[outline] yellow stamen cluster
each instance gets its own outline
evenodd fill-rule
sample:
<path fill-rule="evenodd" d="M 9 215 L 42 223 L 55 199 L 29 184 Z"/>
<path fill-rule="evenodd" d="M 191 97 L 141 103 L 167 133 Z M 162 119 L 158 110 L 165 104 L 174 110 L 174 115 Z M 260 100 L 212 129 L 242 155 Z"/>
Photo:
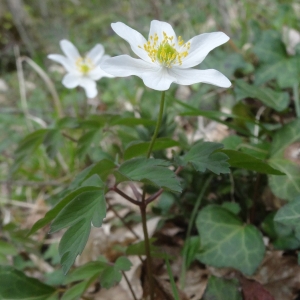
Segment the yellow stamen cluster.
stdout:
<path fill-rule="evenodd" d="M 81 58 L 81 57 L 77 59 L 75 63 L 76 65 L 77 70 L 82 73 L 85 74 L 89 73 L 95 67 L 91 59 L 87 58 Z"/>
<path fill-rule="evenodd" d="M 144 49 L 148 54 L 152 61 L 153 62 L 157 61 L 164 66 L 170 68 L 175 64 L 182 65 L 182 59 L 187 56 L 190 48 L 190 43 L 184 43 L 183 39 L 179 35 L 177 43 L 180 48 L 183 44 L 183 51 L 179 52 L 176 48 L 173 36 L 169 36 L 163 31 L 163 40 L 158 44 L 159 40 L 158 36 L 155 32 L 154 36 L 150 36 L 149 40 L 142 46 L 139 46 L 139 48 Z"/>

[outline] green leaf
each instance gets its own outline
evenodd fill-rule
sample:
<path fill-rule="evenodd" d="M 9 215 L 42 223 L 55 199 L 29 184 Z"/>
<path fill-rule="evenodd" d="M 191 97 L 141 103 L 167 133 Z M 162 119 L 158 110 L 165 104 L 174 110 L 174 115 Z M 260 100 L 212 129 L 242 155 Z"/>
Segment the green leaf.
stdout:
<path fill-rule="evenodd" d="M 87 281 L 83 281 L 73 286 L 66 291 L 63 295 L 61 299 L 62 300 L 76 300 L 80 298 L 80 297 L 85 291 L 88 287 L 89 282 L 86 280 Z"/>
<path fill-rule="evenodd" d="M 45 135 L 43 142 L 46 148 L 46 151 L 49 157 L 52 159 L 55 157 L 59 149 L 62 145 L 63 141 L 63 138 L 59 130 L 55 129 L 50 129 Z"/>
<path fill-rule="evenodd" d="M 254 50 L 255 53 L 263 64 L 258 69 L 255 74 L 255 84 L 258 85 L 262 84 L 272 79 L 276 79 L 278 83 L 281 88 L 291 87 L 298 82 L 300 67 L 300 56 L 289 57 L 285 51 L 285 47 L 278 32 L 269 30 L 270 31 L 264 31 L 259 42 L 255 45 Z"/>
<path fill-rule="evenodd" d="M 17 255 L 18 253 L 18 249 L 17 251 L 16 247 L 11 244 L 4 241 L 0 240 L 0 254 L 5 255 Z"/>
<path fill-rule="evenodd" d="M 137 181 L 152 185 L 172 191 L 177 192 L 181 192 L 181 187 L 179 182 L 175 175 L 175 173 L 168 168 L 170 164 L 166 161 L 158 159 L 136 158 L 127 161 L 123 163 L 115 173 L 116 178 L 117 182 L 128 181 Z"/>
<path fill-rule="evenodd" d="M 216 205 L 209 205 L 200 211 L 196 221 L 197 228 L 200 235 L 201 243 L 200 253 L 196 257 L 203 263 L 217 267 L 232 267 L 242 272 L 247 275 L 252 275 L 260 264 L 264 256 L 265 249 L 261 233 L 252 225 L 244 225 L 239 218 L 230 212 L 228 210 Z"/>
<path fill-rule="evenodd" d="M 59 202 L 56 206 L 46 213 L 46 215 L 35 223 L 28 234 L 28 236 L 34 233 L 52 221 L 65 206 L 75 198 L 79 195 L 86 192 L 95 191 L 100 191 L 99 187 L 81 187 L 74 191 L 69 194 Z"/>
<path fill-rule="evenodd" d="M 280 171 L 275 169 L 272 167 L 267 163 L 248 154 L 239 151 L 231 150 L 226 150 L 221 150 L 221 152 L 225 153 L 229 158 L 228 163 L 229 163 L 231 167 L 242 168 L 247 170 L 254 171 L 265 174 L 284 175 L 284 173 Z"/>
<path fill-rule="evenodd" d="M 124 155 L 124 159 L 126 160 L 139 156 L 146 156 L 150 143 L 151 142 L 134 142 L 127 146 L 125 150 Z M 163 150 L 171 147 L 180 146 L 180 143 L 172 139 L 168 138 L 157 138 L 155 142 L 153 147 L 153 151 L 159 150 Z"/>
<path fill-rule="evenodd" d="M 74 129 L 79 127 L 79 120 L 77 118 L 71 117 L 66 117 L 59 119 L 56 123 L 56 127 L 60 129 L 66 129 L 64 128 L 70 129 Z"/>
<path fill-rule="evenodd" d="M 237 100 L 240 100 L 249 97 L 257 99 L 264 103 L 267 106 L 272 108 L 277 111 L 281 111 L 287 108 L 289 101 L 289 97 L 288 93 L 284 92 L 276 92 L 269 88 L 263 87 L 259 87 L 249 84 L 242 80 L 237 80 L 235 83 L 235 92 Z"/>
<path fill-rule="evenodd" d="M 9 266 L 0 266 L 0 300 L 15 300 L 19 299 L 26 300 L 44 300 L 50 297 L 56 290 L 52 287 L 45 284 L 34 278 L 28 277 L 24 273 L 13 268 Z"/>
<path fill-rule="evenodd" d="M 82 135 L 78 141 L 77 146 L 77 154 L 80 159 L 82 159 L 87 153 L 92 144 L 100 139 L 101 132 L 99 128 L 97 128 L 86 132 Z"/>
<path fill-rule="evenodd" d="M 123 256 L 122 256 L 118 258 L 115 263 L 115 267 L 122 271 L 129 271 L 132 265 L 131 261 L 127 258 Z"/>
<path fill-rule="evenodd" d="M 80 194 L 70 201 L 58 214 L 51 225 L 51 233 L 67 227 L 70 227 L 63 236 L 59 245 L 59 252 L 64 273 L 67 273 L 69 269 L 75 260 L 77 255 L 81 254 L 86 244 L 90 231 L 92 221 L 93 225 L 101 226 L 106 213 L 106 205 L 103 189 L 99 189 L 95 191 L 88 191 Z"/>
<path fill-rule="evenodd" d="M 279 209 L 274 218 L 274 221 L 278 223 L 282 226 L 283 224 L 286 228 L 287 226 L 288 231 L 293 231 L 295 232 L 298 239 L 300 240 L 300 196 L 297 197 L 297 198 L 292 201 L 293 202 L 288 203 L 281 208 Z"/>
<path fill-rule="evenodd" d="M 114 266 L 107 266 L 104 271 L 100 274 L 100 280 L 101 286 L 107 289 L 111 288 L 113 286 L 121 281 L 122 277 L 122 275 L 119 269 Z"/>
<path fill-rule="evenodd" d="M 94 191 L 88 191 L 81 193 L 69 202 L 58 214 L 51 225 L 50 233 L 52 233 L 62 229 L 73 225 L 79 222 L 83 219 L 87 220 L 87 222 L 91 222 L 93 218 L 95 212 L 101 215 L 103 221 L 106 214 L 106 204 L 104 194 L 102 188 Z M 102 225 L 102 221 L 100 225 Z"/>
<path fill-rule="evenodd" d="M 99 276 L 100 273 L 106 268 L 107 264 L 106 262 L 98 261 L 91 261 L 93 262 L 89 262 L 82 266 L 78 267 L 73 271 L 69 274 L 67 275 L 66 282 L 67 283 L 84 280 L 88 278 L 91 278 L 95 276 Z"/>
<path fill-rule="evenodd" d="M 284 152 L 288 146 L 294 143 L 295 142 L 300 141 L 300 119 L 297 119 L 285 125 L 274 134 L 271 147 L 271 156 L 272 158 L 277 157 L 283 158 L 284 156 Z"/>
<path fill-rule="evenodd" d="M 240 286 L 238 280 L 234 279 L 229 280 L 227 279 L 219 278 L 214 276 L 210 276 L 205 292 L 203 296 L 203 300 L 241 300 L 243 299 L 242 295 L 240 291 Z"/>
<path fill-rule="evenodd" d="M 201 172 L 205 172 L 206 169 L 208 169 L 216 174 L 225 173 L 230 173 L 229 164 L 226 162 L 228 159 L 227 155 L 217 152 L 216 154 L 215 151 L 223 148 L 223 145 L 219 143 L 208 142 L 200 141 L 191 147 L 191 148 L 186 154 L 181 157 L 181 160 L 185 163 L 191 163 L 197 171 Z"/>
<path fill-rule="evenodd" d="M 59 247 L 59 253 L 61 258 L 61 262 L 64 273 L 66 274 L 74 262 L 77 256 L 81 254 L 87 242 L 90 232 L 91 226 L 87 219 L 82 219 L 82 220 L 69 228 L 64 234 L 60 242 Z"/>
<path fill-rule="evenodd" d="M 285 176 L 269 176 L 269 185 L 272 191 L 277 197 L 290 201 L 300 194 L 300 166 L 297 165 L 289 160 L 276 158 L 271 158 L 270 162 L 274 167 L 286 174 Z"/>

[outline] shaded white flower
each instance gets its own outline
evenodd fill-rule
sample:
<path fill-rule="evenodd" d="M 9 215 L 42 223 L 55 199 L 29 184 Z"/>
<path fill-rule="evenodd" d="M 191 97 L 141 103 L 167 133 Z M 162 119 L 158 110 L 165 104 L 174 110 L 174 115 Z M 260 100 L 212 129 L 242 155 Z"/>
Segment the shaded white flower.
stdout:
<path fill-rule="evenodd" d="M 102 70 L 100 63 L 106 60 L 109 56 L 104 54 L 104 47 L 100 44 L 98 44 L 88 52 L 86 56 L 82 57 L 79 53 L 77 49 L 70 41 L 66 40 L 60 40 L 60 46 L 65 56 L 57 54 L 52 54 L 48 55 L 48 58 L 61 64 L 66 69 L 67 73 L 64 77 L 62 81 L 63 85 L 68 88 L 74 88 L 80 86 L 84 88 L 88 98 L 94 98 L 98 93 L 95 80 L 96 81 L 103 77 L 115 77 Z"/>
<path fill-rule="evenodd" d="M 151 23 L 148 41 L 140 33 L 121 22 L 112 23 L 112 28 L 116 33 L 130 44 L 132 50 L 140 59 L 133 58 L 127 55 L 123 55 L 110 58 L 101 63 L 101 68 L 111 74 L 120 77 L 124 77 L 132 75 L 140 77 L 143 81 L 145 85 L 153 89 L 163 91 L 169 89 L 172 82 L 183 85 L 189 85 L 200 82 L 211 84 L 222 87 L 231 87 L 231 82 L 223 74 L 214 69 L 202 70 L 192 68 L 202 62 L 210 51 L 216 47 L 228 41 L 229 37 L 225 34 L 221 32 L 205 33 L 194 37 L 185 43 L 181 37 L 177 37 L 171 25 L 165 22 L 154 20 Z"/>

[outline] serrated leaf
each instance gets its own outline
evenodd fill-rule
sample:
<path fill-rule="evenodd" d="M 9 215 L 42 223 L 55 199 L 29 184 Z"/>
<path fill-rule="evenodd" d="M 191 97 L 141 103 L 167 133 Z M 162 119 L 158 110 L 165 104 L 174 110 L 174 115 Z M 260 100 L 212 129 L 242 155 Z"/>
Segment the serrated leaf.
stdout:
<path fill-rule="evenodd" d="M 239 289 L 240 286 L 238 280 L 234 279 L 229 280 L 227 279 L 219 278 L 214 276 L 210 276 L 205 292 L 203 296 L 203 300 L 242 300 L 243 298 L 241 293 Z"/>
<path fill-rule="evenodd" d="M 56 290 L 52 287 L 43 283 L 36 279 L 31 277 L 26 276 L 24 273 L 9 266 L 0 266 L 0 300 L 16 300 L 20 299 L 25 300 L 44 300 L 49 298 Z"/>
<path fill-rule="evenodd" d="M 166 161 L 159 159 L 136 158 L 127 161 L 123 163 L 115 173 L 116 178 L 117 182 L 128 181 L 137 181 L 152 185 L 172 191 L 177 192 L 181 192 L 181 187 L 179 182 L 174 173 L 168 168 L 170 164 Z"/>
<path fill-rule="evenodd" d="M 52 233 L 67 227 L 71 226 L 84 219 L 90 224 L 96 211 L 99 214 L 101 214 L 103 220 L 106 214 L 106 205 L 103 191 L 104 190 L 100 189 L 92 191 L 88 191 L 81 193 L 71 200 L 58 214 L 51 225 L 50 233 Z M 101 221 L 100 227 L 102 225 Z"/>
<path fill-rule="evenodd" d="M 205 172 L 206 168 L 213 172 L 219 175 L 221 173 L 230 173 L 229 164 L 226 162 L 228 159 L 227 155 L 218 152 L 214 153 L 215 151 L 223 148 L 223 145 L 219 143 L 208 142 L 200 141 L 191 147 L 191 149 L 184 155 L 180 158 L 186 163 L 191 163 L 197 171 L 201 172 Z"/>
<path fill-rule="evenodd" d="M 86 219 L 82 219 L 81 221 L 75 224 L 68 229 L 64 234 L 60 242 L 59 247 L 59 253 L 61 258 L 61 262 L 64 273 L 66 274 L 74 262 L 77 256 L 81 254 L 87 242 L 90 232 L 91 227 L 90 223 Z"/>
<path fill-rule="evenodd" d="M 62 297 L 61 300 L 76 300 L 80 298 L 80 297 L 88 287 L 88 281 L 86 280 L 74 285 L 65 292 Z"/>
<path fill-rule="evenodd" d="M 265 162 L 248 154 L 238 151 L 233 150 L 226 149 L 220 151 L 224 153 L 229 157 L 228 163 L 229 163 L 231 167 L 242 168 L 247 170 L 254 171 L 265 174 L 284 175 L 286 175 L 284 173 L 279 170 L 275 169 Z"/>
<path fill-rule="evenodd" d="M 276 92 L 269 88 L 263 87 L 259 87 L 249 84 L 242 80 L 237 80 L 235 83 L 235 92 L 237 100 L 240 100 L 249 97 L 257 99 L 264 103 L 267 106 L 272 108 L 277 111 L 281 111 L 287 108 L 289 101 L 289 97 L 288 93 L 284 92 Z"/>
<path fill-rule="evenodd" d="M 118 258 L 115 263 L 115 267 L 122 271 L 129 271 L 132 265 L 131 261 L 127 258 L 124 256 L 122 256 Z"/>
<path fill-rule="evenodd" d="M 244 225 L 239 218 L 230 212 L 228 210 L 216 205 L 209 205 L 200 211 L 196 221 L 197 228 L 200 235 L 201 245 L 200 251 L 196 258 L 203 263 L 217 267 L 232 267 L 242 272 L 247 275 L 252 275 L 260 264 L 264 256 L 265 249 L 261 233 L 252 225 Z"/>
<path fill-rule="evenodd" d="M 98 188 L 100 187 L 82 187 L 74 191 L 69 194 L 58 203 L 55 207 L 48 211 L 44 217 L 36 222 L 33 226 L 28 234 L 28 236 L 34 233 L 52 221 L 65 206 L 76 197 L 81 194 L 87 192 L 93 191 L 97 191 L 102 190 Z"/>
<path fill-rule="evenodd" d="M 151 142 L 134 142 L 127 146 L 124 153 L 124 159 L 130 159 L 134 157 L 141 156 L 146 156 L 150 143 Z M 153 151 L 159 150 L 163 150 L 171 147 L 180 146 L 179 142 L 169 138 L 157 138 L 155 141 L 153 148 Z"/>
<path fill-rule="evenodd" d="M 78 267 L 73 271 L 71 273 L 67 275 L 66 283 L 69 283 L 82 280 L 93 277 L 97 275 L 97 276 L 106 268 L 107 264 L 106 262 L 98 261 L 93 261 L 91 262 L 85 264 L 85 265 Z"/>
<path fill-rule="evenodd" d="M 100 275 L 100 280 L 101 286 L 107 289 L 111 288 L 113 286 L 121 281 L 122 277 L 122 275 L 119 269 L 114 266 L 107 266 L 104 270 Z"/>

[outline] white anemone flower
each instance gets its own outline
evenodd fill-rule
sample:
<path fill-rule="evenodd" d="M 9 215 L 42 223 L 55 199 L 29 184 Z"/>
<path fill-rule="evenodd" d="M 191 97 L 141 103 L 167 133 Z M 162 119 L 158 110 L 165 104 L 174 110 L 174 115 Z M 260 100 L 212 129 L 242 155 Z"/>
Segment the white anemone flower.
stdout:
<path fill-rule="evenodd" d="M 205 33 L 196 36 L 185 43 L 180 35 L 177 37 L 171 25 L 165 22 L 154 20 L 151 23 L 148 41 L 140 33 L 121 22 L 111 24 L 112 28 L 116 33 L 130 44 L 132 50 L 140 59 L 136 59 L 126 55 L 122 55 L 110 58 L 104 61 L 101 65 L 102 69 L 111 74 L 120 77 L 126 77 L 132 75 L 140 77 L 146 86 L 155 90 L 163 91 L 168 90 L 172 82 L 182 85 L 189 85 L 200 82 L 206 83 L 226 88 L 231 87 L 231 82 L 223 74 L 218 71 L 213 69 L 201 70 L 192 68 L 202 62 L 210 51 L 216 47 L 221 45 L 229 40 L 228 36 L 222 32 Z"/>
<path fill-rule="evenodd" d="M 66 40 L 60 40 L 60 46 L 65 56 L 57 54 L 52 54 L 48 55 L 48 58 L 61 64 L 66 69 L 67 73 L 64 77 L 62 81 L 64 86 L 70 89 L 80 86 L 84 88 L 88 98 L 94 98 L 98 93 L 95 80 L 96 81 L 104 77 L 115 77 L 102 70 L 99 64 L 109 57 L 108 55 L 104 55 L 104 47 L 100 44 L 98 44 L 94 47 L 83 57 L 80 55 L 77 49 L 70 41 Z"/>

